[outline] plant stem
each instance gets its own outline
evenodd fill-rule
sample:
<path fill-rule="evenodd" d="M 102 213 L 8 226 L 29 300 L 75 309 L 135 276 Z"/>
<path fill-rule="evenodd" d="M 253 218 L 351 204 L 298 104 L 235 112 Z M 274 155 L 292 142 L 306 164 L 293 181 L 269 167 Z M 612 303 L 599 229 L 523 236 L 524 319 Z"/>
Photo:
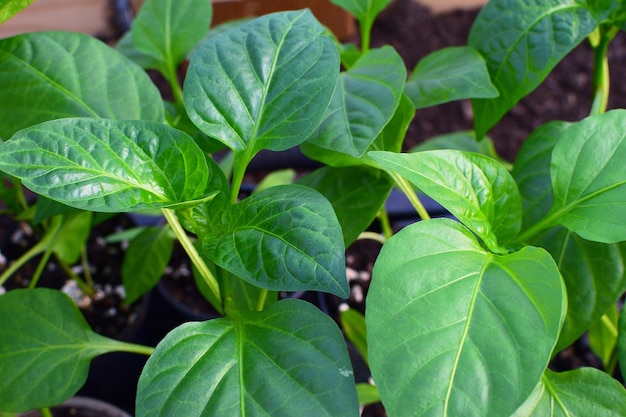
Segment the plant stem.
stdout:
<path fill-rule="evenodd" d="M 53 417 L 53 414 L 52 414 L 50 409 L 48 408 L 43 408 L 39 410 L 42 417 Z"/>
<path fill-rule="evenodd" d="M 231 189 L 231 204 L 235 204 L 238 200 L 239 193 L 248 164 L 251 159 L 248 158 L 244 155 L 235 153 L 234 158 L 233 171 Z"/>
<path fill-rule="evenodd" d="M 393 232 L 389 218 L 388 213 L 384 205 L 380 208 L 380 209 L 378 213 L 378 217 L 381 224 L 381 227 L 385 237 L 387 239 L 391 238 L 393 234 Z"/>
<path fill-rule="evenodd" d="M 592 39 L 592 44 L 594 55 L 594 63 L 592 79 L 593 91 L 593 101 L 590 115 L 598 115 L 604 113 L 607 107 L 610 83 L 609 68 L 607 54 L 609 44 L 616 35 L 618 31 L 618 27 L 611 27 L 607 30 L 603 25 L 598 30 L 599 34 Z"/>
<path fill-rule="evenodd" d="M 183 91 L 178 80 L 177 71 L 175 65 L 168 65 L 167 71 L 164 75 L 168 81 L 174 98 L 175 103 L 179 105 L 184 105 Z"/>
<path fill-rule="evenodd" d="M 141 345 L 132 343 L 116 341 L 116 350 L 125 352 L 132 353 L 140 354 L 149 356 L 153 353 L 155 348 L 148 346 Z"/>
<path fill-rule="evenodd" d="M 361 50 L 363 54 L 369 51 L 370 46 L 371 32 L 373 24 L 373 19 L 366 18 L 360 21 L 361 43 Z"/>
<path fill-rule="evenodd" d="M 198 271 L 206 283 L 216 300 L 220 301 L 218 304 L 213 306 L 220 314 L 223 314 L 223 309 L 221 303 L 221 296 L 218 282 L 204 261 L 201 257 L 180 223 L 174 210 L 168 209 L 162 209 L 163 214 L 183 247 L 190 258 L 191 262 L 195 265 Z"/>
<path fill-rule="evenodd" d="M 405 178 L 394 172 L 389 172 L 396 185 L 407 197 L 415 209 L 422 220 L 427 220 L 431 218 L 411 185 Z"/>
<path fill-rule="evenodd" d="M 367 239 L 376 241 L 382 244 L 386 243 L 386 237 L 378 233 L 366 231 L 360 234 L 357 239 L 362 240 Z"/>

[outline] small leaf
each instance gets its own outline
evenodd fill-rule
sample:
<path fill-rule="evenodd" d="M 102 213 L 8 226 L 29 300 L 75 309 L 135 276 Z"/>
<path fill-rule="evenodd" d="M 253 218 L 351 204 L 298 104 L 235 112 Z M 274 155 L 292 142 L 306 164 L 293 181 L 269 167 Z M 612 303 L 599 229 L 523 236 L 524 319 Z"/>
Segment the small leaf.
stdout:
<path fill-rule="evenodd" d="M 368 151 L 378 150 L 383 151 L 400 152 L 407 130 L 415 114 L 415 110 L 409 99 L 403 94 L 400 100 L 397 108 L 392 118 L 383 129 L 368 149 Z M 361 157 L 356 158 L 345 153 L 317 146 L 308 141 L 301 145 L 302 152 L 308 157 L 333 167 L 339 167 L 368 165 L 378 168 L 378 167 L 365 152 Z"/>
<path fill-rule="evenodd" d="M 604 369 L 610 369 L 614 353 L 617 345 L 618 329 L 618 312 L 617 305 L 613 304 L 601 317 L 601 319 L 592 325 L 589 329 L 588 335 L 590 348 L 594 353 L 602 362 Z"/>
<path fill-rule="evenodd" d="M 405 154 L 399 154 L 388 152 L 369 152 L 370 157 L 390 171 L 398 173 L 440 204 L 478 235 L 493 252 L 504 252 L 499 244 L 515 237 L 519 230 L 521 221 L 521 199 L 515 183 L 506 169 L 497 161 L 479 154 L 450 150 L 436 150 Z"/>
<path fill-rule="evenodd" d="M 391 178 L 381 170 L 366 166 L 354 166 L 341 168 L 323 167 L 300 179 L 298 183 L 315 189 L 324 195 L 332 204 L 342 229 L 346 247 L 356 240 L 360 234 L 370 226 L 388 197 L 392 187 Z"/>
<path fill-rule="evenodd" d="M 136 121 L 119 121 L 100 119 L 78 118 L 51 121 L 22 130 L 11 139 L 0 146 L 0 169 L 21 179 L 24 185 L 33 191 L 74 207 L 91 211 L 120 212 L 172 206 L 203 198 L 209 172 L 205 156 L 192 139 L 182 132 L 160 123 Z"/>
<path fill-rule="evenodd" d="M 75 394 L 86 380 L 91 359 L 101 354 L 118 350 L 120 343 L 92 332 L 82 315 L 69 297 L 61 292 L 44 288 L 33 289 L 14 290 L 0 296 L 0 372 L 0 410 L 18 412 L 60 404 Z"/>
<path fill-rule="evenodd" d="M 191 119 L 204 133 L 221 141 L 238 154 L 244 154 L 248 162 L 256 152 L 262 149 L 280 151 L 293 147 L 307 139 L 318 126 L 330 101 L 339 72 L 339 54 L 331 39 L 324 34 L 324 29 L 309 11 L 278 13 L 267 15 L 210 38 L 193 55 L 184 85 L 185 105 Z"/>
<path fill-rule="evenodd" d="M 165 74 L 168 74 L 184 60 L 189 52 L 203 37 L 209 29 L 212 18 L 212 4 L 210 0 L 183 1 L 167 0 L 145 0 L 132 24 L 131 30 L 132 42 L 137 50 L 150 58 L 150 64 L 157 64 L 146 68 L 158 69 Z"/>
<path fill-rule="evenodd" d="M 174 241 L 171 235 L 168 227 L 146 227 L 141 233 L 131 240 L 125 253 L 121 272 L 123 285 L 126 292 L 125 304 L 131 304 L 152 288 L 159 280 L 162 276 L 168 264 L 172 254 Z"/>
<path fill-rule="evenodd" d="M 284 291 L 314 290 L 328 292 L 344 298 L 349 294 L 345 270 L 344 245 L 341 228 L 331 205 L 323 196 L 311 188 L 298 185 L 286 185 L 272 187 L 248 197 L 233 207 L 226 224 L 214 226 L 215 231 L 204 238 L 203 245 L 204 253 L 219 266 L 257 286 L 271 290 Z"/>
<path fill-rule="evenodd" d="M 439 135 L 429 139 L 421 143 L 409 150 L 409 152 L 418 152 L 430 150 L 440 150 L 449 149 L 470 152 L 479 153 L 497 160 L 501 160 L 495 149 L 493 142 L 489 137 L 485 137 L 480 140 L 477 140 L 473 131 L 460 131 Z"/>
<path fill-rule="evenodd" d="M 508 416 L 526 400 L 540 380 L 549 361 L 560 330 L 566 307 L 565 290 L 557 268 L 551 256 L 543 249 L 529 247 L 505 256 L 494 255 L 484 250 L 471 232 L 457 222 L 447 219 L 435 219 L 408 225 L 386 242 L 376 262 L 368 295 L 366 314 L 370 366 L 383 403 L 389 415 L 408 416 L 434 415 L 495 417 Z"/>
<path fill-rule="evenodd" d="M 591 416 L 618 417 L 626 415 L 626 392 L 620 383 L 603 372 L 592 368 L 581 368 L 573 371 L 558 373 L 547 370 L 540 383 L 526 402 L 514 413 L 511 417 L 550 417 Z"/>
<path fill-rule="evenodd" d="M 356 158 L 360 157 L 366 151 L 395 113 L 402 95 L 406 74 L 404 61 L 392 47 L 385 47 L 368 51 L 347 71 L 341 73 L 330 104 L 321 125 L 307 142 L 319 147 L 347 154 Z"/>
<path fill-rule="evenodd" d="M 571 126 L 567 131 L 567 137 L 557 143 L 554 149 L 552 157 L 551 173 L 554 192 L 554 205 L 549 216 L 564 226 L 586 239 L 606 243 L 614 243 L 626 240 L 626 224 L 623 220 L 626 216 L 626 171 L 623 164 L 626 159 L 626 110 L 614 110 L 598 116 L 592 116 Z"/>
<path fill-rule="evenodd" d="M 358 416 L 358 406 L 352 370 L 342 335 L 334 322 L 311 304 L 297 300 L 282 300 L 263 312 L 243 312 L 235 319 L 223 318 L 202 322 L 184 324 L 170 332 L 160 343 L 146 365 L 138 383 L 137 417 L 162 416 L 269 416 L 273 417 L 316 416 Z"/>
<path fill-rule="evenodd" d="M 373 22 L 378 14 L 387 7 L 387 5 L 393 0 L 331 0 L 331 2 L 341 7 L 349 12 L 360 21 L 369 21 Z"/>
<path fill-rule="evenodd" d="M 406 95 L 410 98 L 416 109 L 429 107 L 457 100 L 472 98 L 493 98 L 499 95 L 498 90 L 492 84 L 488 74 L 485 61 L 477 51 L 470 47 L 448 47 L 432 53 L 420 60 L 407 81 L 405 88 Z"/>
<path fill-rule="evenodd" d="M 80 212 L 75 214 L 63 217 L 62 221 L 63 225 L 57 236 L 55 237 L 53 251 L 61 260 L 67 264 L 72 264 L 78 261 L 90 235 L 91 231 L 93 213 L 89 212 Z"/>
<path fill-rule="evenodd" d="M 513 168 L 512 174 L 518 186 L 522 199 L 523 215 L 522 230 L 526 230 L 538 222 L 548 213 L 554 202 L 550 171 L 552 152 L 556 143 L 564 136 L 569 124 L 564 122 L 554 121 L 541 126 L 530 134 L 520 149 Z"/>
<path fill-rule="evenodd" d="M 0 23 L 6 21 L 18 13 L 23 9 L 27 7 L 34 0 L 0 0 Z"/>
<path fill-rule="evenodd" d="M 98 117 L 116 119 L 136 119 L 162 121 L 164 117 L 162 101 L 159 91 L 142 69 L 108 46 L 92 37 L 83 34 L 67 32 L 34 32 L 0 40 L 0 136 L 7 139 L 20 129 L 45 121 L 67 117 Z"/>
<path fill-rule="evenodd" d="M 535 89 L 545 78 L 561 59 L 580 43 L 595 29 L 598 24 L 584 2 L 573 0 L 535 0 L 530 3 L 526 0 L 492 0 L 483 7 L 472 26 L 467 44 L 474 48 L 485 58 L 491 80 L 500 93 L 499 97 L 491 99 L 474 99 L 473 104 L 477 137 L 482 137 L 509 110 L 522 98 Z"/>
<path fill-rule="evenodd" d="M 340 311 L 339 315 L 341 326 L 347 338 L 355 347 L 365 362 L 366 364 L 368 361 L 367 336 L 365 317 L 359 311 L 352 309 L 348 309 L 346 310 Z"/>

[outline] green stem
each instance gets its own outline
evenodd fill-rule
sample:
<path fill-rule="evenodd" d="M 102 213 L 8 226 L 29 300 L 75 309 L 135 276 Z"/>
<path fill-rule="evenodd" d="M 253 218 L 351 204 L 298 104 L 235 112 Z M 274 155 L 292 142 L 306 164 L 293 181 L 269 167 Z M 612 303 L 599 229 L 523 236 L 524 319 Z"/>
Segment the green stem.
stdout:
<path fill-rule="evenodd" d="M 91 288 L 95 287 L 94 286 L 94 281 L 90 271 L 89 264 L 87 256 L 87 252 L 86 247 L 83 247 L 81 251 L 81 262 L 83 269 L 86 284 Z"/>
<path fill-rule="evenodd" d="M 269 291 L 266 289 L 261 289 L 257 302 L 257 305 L 256 310 L 258 311 L 262 311 L 265 305 Z"/>
<path fill-rule="evenodd" d="M 371 32 L 373 24 L 373 19 L 366 18 L 360 21 L 361 43 L 361 50 L 363 54 L 369 51 L 370 47 L 371 39 Z"/>
<path fill-rule="evenodd" d="M 175 211 L 170 209 L 162 209 L 163 214 L 183 247 L 190 258 L 191 261 L 197 269 L 201 276 L 205 281 L 209 289 L 212 293 L 216 300 L 220 301 L 218 304 L 213 306 L 220 314 L 223 314 L 223 309 L 221 303 L 221 296 L 218 282 L 215 277 L 211 272 L 206 264 L 199 254 L 177 218 Z"/>
<path fill-rule="evenodd" d="M 378 233 L 366 231 L 360 234 L 357 239 L 362 240 L 366 239 L 373 240 L 379 242 L 383 245 L 386 241 L 386 237 Z"/>
<path fill-rule="evenodd" d="M 53 415 L 50 409 L 51 408 L 43 408 L 39 410 L 42 417 L 53 417 Z"/>
<path fill-rule="evenodd" d="M 252 159 L 252 157 L 248 156 L 247 153 L 235 153 L 234 156 L 233 171 L 231 189 L 231 204 L 237 203 L 239 194 L 245 173 L 248 165 Z"/>
<path fill-rule="evenodd" d="M 116 341 L 116 350 L 125 352 L 132 353 L 140 354 L 149 356 L 153 353 L 155 348 L 148 346 L 141 345 L 132 343 Z"/>
<path fill-rule="evenodd" d="M 609 44 L 616 35 L 618 31 L 618 27 L 612 27 L 607 30 L 604 26 L 597 29 L 599 33 L 592 39 L 592 44 L 594 55 L 594 64 L 592 77 L 593 93 L 594 97 L 590 114 L 597 115 L 604 113 L 607 107 L 610 84 L 609 69 L 607 54 Z"/>
<path fill-rule="evenodd" d="M 384 205 L 380 208 L 378 215 L 382 230 L 385 237 L 387 239 L 391 238 L 393 236 L 393 232 L 389 218 L 388 213 Z"/>
<path fill-rule="evenodd" d="M 175 103 L 179 105 L 184 105 L 183 91 L 178 81 L 178 77 L 176 67 L 173 65 L 168 65 L 167 71 L 164 74 L 171 88 Z"/>
<path fill-rule="evenodd" d="M 422 220 L 427 220 L 431 218 L 421 202 L 415 191 L 409 182 L 405 178 L 394 172 L 389 172 L 396 185 L 406 196 L 416 210 L 418 214 Z"/>
<path fill-rule="evenodd" d="M 79 276 L 72 271 L 71 267 L 66 264 L 60 260 L 57 260 L 60 266 L 65 272 L 71 280 L 75 282 L 84 294 L 91 296 L 94 295 L 95 291 L 93 285 L 91 285 L 82 280 Z"/>

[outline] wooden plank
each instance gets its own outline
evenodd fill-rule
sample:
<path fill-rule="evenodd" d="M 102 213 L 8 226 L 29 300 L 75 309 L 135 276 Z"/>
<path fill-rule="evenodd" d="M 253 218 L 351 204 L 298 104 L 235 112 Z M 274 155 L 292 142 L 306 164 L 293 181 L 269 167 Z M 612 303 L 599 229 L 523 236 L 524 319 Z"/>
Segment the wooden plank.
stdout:
<path fill-rule="evenodd" d="M 49 30 L 63 30 L 81 32 L 96 36 L 109 33 L 110 29 L 108 22 L 109 10 L 109 0 L 35 0 L 31 5 L 9 20 L 0 25 L 0 39 L 17 34 L 27 32 Z"/>

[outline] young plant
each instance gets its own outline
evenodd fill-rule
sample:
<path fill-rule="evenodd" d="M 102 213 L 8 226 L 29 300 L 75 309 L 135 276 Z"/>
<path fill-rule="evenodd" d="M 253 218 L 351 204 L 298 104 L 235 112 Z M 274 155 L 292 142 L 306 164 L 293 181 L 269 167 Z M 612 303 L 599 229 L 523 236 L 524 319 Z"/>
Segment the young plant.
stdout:
<path fill-rule="evenodd" d="M 605 111 L 608 88 L 606 50 L 617 30 L 625 28 L 626 15 L 623 1 L 536 0 L 531 8 L 524 0 L 491 0 L 478 15 L 467 46 L 441 50 L 423 59 L 407 79 L 404 63 L 392 47 L 370 48 L 370 24 L 390 1 L 333 0 L 361 21 L 362 49 L 346 48 L 342 57 L 332 39 L 307 10 L 268 15 L 211 36 L 194 49 L 182 90 L 177 92 L 176 68 L 194 41 L 180 49 L 167 39 L 189 22 L 202 22 L 195 10 L 208 11 L 206 2 L 196 8 L 162 0 L 147 1 L 147 18 L 122 44 L 148 67 L 160 69 L 173 87 L 174 109 L 167 118 L 68 113 L 53 121 L 31 120 L 0 146 L 0 169 L 39 194 L 83 210 L 113 212 L 160 209 L 198 271 L 204 292 L 224 318 L 184 324 L 170 332 L 155 349 L 108 340 L 90 332 L 65 295 L 45 289 L 16 290 L 0 297 L 0 372 L 0 409 L 15 411 L 55 404 L 72 395 L 84 380 L 90 359 L 113 349 L 151 354 L 139 382 L 136 415 L 279 415 L 357 416 L 357 394 L 343 337 L 335 323 L 312 305 L 296 300 L 277 300 L 277 291 L 317 290 L 347 297 L 344 250 L 378 215 L 385 225 L 384 203 L 393 185 L 404 191 L 423 220 L 396 233 L 385 227 L 386 240 L 374 270 L 364 318 L 343 315 L 347 331 L 369 362 L 375 386 L 360 386 L 361 398 L 381 398 L 389 416 L 454 415 L 498 416 L 589 415 L 625 415 L 625 390 L 606 372 L 587 368 L 557 374 L 547 367 L 551 359 L 598 322 L 615 325 L 614 305 L 626 288 L 625 170 L 619 164 L 625 157 L 626 110 Z M 518 101 L 535 88 L 570 50 L 589 36 L 594 50 L 594 105 L 589 118 L 575 123 L 552 122 L 536 130 L 526 141 L 512 170 L 496 158 L 460 149 L 401 153 L 403 138 L 416 108 L 472 97 L 479 139 Z M 239 191 L 247 166 L 260 150 L 279 151 L 294 147 L 327 165 L 295 184 L 270 187 L 239 201 Z M 216 141 L 233 151 L 233 178 L 230 184 L 207 151 Z M 458 220 L 430 219 L 415 192 L 416 188 L 439 202 Z M 26 35 L 0 42 L 1 49 L 34 41 Z M 40 42 L 73 40 L 75 35 L 42 34 Z M 626 351 L 623 331 L 613 335 L 620 356 Z M 613 349 L 607 348 L 606 364 L 615 363 Z M 200 29 L 192 29 L 196 41 L 203 37 Z"/>

